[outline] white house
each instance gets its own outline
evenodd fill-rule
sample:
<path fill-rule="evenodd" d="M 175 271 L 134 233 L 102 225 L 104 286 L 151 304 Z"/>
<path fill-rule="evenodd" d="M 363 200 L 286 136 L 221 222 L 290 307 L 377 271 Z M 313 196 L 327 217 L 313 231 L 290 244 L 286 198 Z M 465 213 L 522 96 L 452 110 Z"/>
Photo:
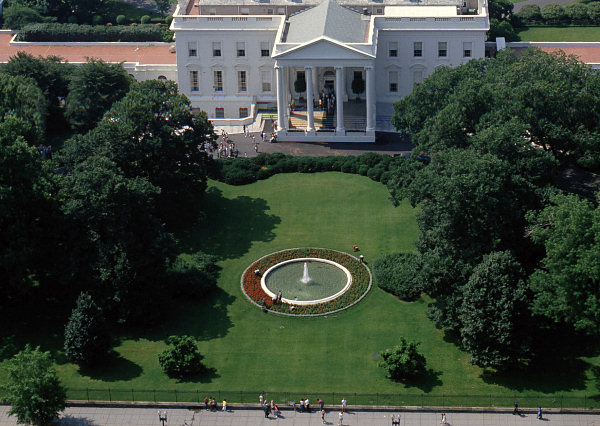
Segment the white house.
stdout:
<path fill-rule="evenodd" d="M 179 0 L 171 27 L 175 31 L 179 89 L 189 97 L 194 107 L 205 111 L 218 124 L 250 124 L 260 117 L 259 113 L 270 111 L 280 140 L 343 141 L 373 141 L 375 131 L 386 127 L 392 114 L 392 102 L 411 92 L 413 85 L 431 73 L 438 65 L 456 66 L 470 59 L 484 57 L 485 35 L 489 27 L 487 3 L 483 0 Z M 324 93 L 333 95 L 336 105 L 328 111 L 325 102 L 318 104 Z M 363 80 L 364 91 L 360 94 L 352 93 L 354 79 Z M 306 90 L 296 94 L 294 82 L 304 78 Z"/>

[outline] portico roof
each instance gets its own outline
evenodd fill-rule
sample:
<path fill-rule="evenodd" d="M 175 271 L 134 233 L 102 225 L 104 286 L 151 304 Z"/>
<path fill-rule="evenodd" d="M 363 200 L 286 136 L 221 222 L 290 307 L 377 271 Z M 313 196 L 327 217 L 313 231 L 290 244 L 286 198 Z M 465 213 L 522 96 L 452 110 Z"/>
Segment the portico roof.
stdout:
<path fill-rule="evenodd" d="M 339 5 L 335 0 L 326 0 L 317 6 L 306 10 L 289 18 L 289 27 L 285 43 L 305 43 L 323 37 L 346 43 L 361 43 L 365 40 L 365 35 L 368 25 L 368 20 L 363 20 L 360 13 Z"/>

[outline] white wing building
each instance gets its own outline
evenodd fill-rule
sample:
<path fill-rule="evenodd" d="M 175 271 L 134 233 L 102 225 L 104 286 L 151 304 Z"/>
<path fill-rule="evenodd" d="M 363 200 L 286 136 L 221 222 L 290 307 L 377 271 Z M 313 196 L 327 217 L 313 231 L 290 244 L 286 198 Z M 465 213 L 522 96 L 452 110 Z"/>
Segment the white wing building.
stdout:
<path fill-rule="evenodd" d="M 193 107 L 206 111 L 216 125 L 240 125 L 272 121 L 279 140 L 365 142 L 374 140 L 375 130 L 388 130 L 395 100 L 410 93 L 413 87 L 440 66 L 456 66 L 474 58 L 484 58 L 486 32 L 489 28 L 487 0 L 180 0 L 171 27 L 175 33 L 179 88 L 191 99 Z"/>

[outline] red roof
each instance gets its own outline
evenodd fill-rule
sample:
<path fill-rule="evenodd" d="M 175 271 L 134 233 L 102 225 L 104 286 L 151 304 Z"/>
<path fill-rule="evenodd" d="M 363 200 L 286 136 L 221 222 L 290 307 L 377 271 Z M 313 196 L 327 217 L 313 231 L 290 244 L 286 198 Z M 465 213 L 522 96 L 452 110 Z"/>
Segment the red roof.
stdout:
<path fill-rule="evenodd" d="M 169 51 L 169 45 L 149 46 L 139 46 L 131 45 L 127 46 L 119 45 L 105 46 L 107 45 L 93 46 L 42 46 L 38 45 L 24 46 L 9 45 L 13 36 L 12 34 L 0 33 L 0 63 L 6 62 L 19 51 L 23 51 L 31 54 L 35 56 L 58 56 L 71 63 L 77 63 L 86 62 L 86 58 L 92 58 L 101 59 L 106 62 L 114 63 L 125 62 L 130 62 L 142 64 L 176 64 L 176 54 Z"/>

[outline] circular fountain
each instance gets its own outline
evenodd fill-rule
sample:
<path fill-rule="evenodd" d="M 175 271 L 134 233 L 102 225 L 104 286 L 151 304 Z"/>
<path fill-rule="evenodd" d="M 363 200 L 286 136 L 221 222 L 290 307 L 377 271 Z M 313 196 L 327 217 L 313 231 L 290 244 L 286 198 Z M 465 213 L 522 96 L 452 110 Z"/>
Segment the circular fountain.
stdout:
<path fill-rule="evenodd" d="M 352 283 L 352 274 L 343 266 L 330 260 L 315 258 L 299 258 L 279 263 L 269 268 L 263 275 L 261 279 L 262 290 L 270 297 L 275 299 L 280 292 L 282 302 L 295 305 L 307 305 L 323 303 L 336 298 L 348 290 Z"/>

